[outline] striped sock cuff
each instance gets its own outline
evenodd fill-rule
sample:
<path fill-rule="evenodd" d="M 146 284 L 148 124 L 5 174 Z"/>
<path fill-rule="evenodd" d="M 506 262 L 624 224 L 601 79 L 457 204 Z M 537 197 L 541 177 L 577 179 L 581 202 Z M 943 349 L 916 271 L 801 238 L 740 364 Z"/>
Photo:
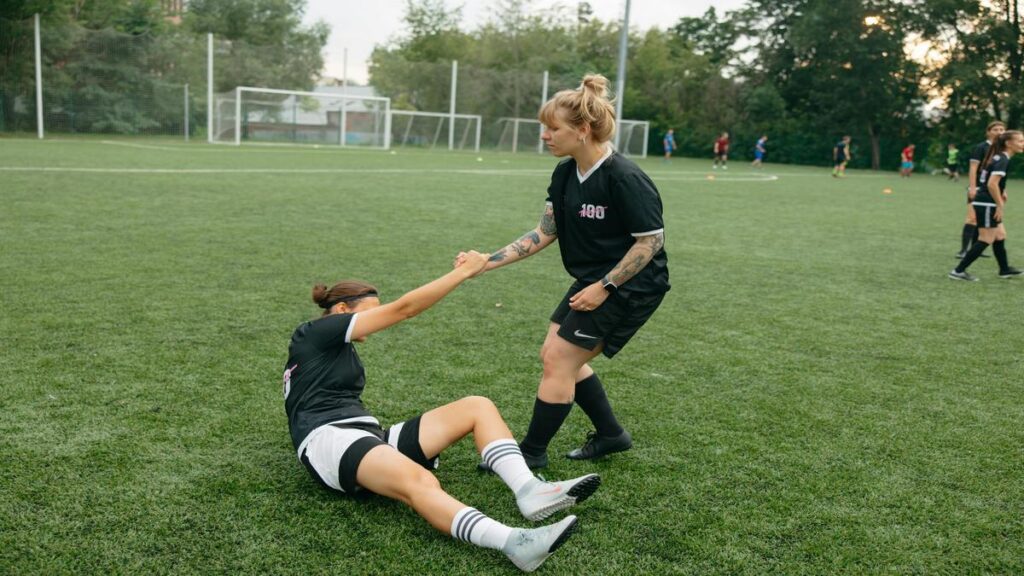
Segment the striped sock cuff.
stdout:
<path fill-rule="evenodd" d="M 484 461 L 492 470 L 496 470 L 496 465 L 503 460 L 511 456 L 515 456 L 522 457 L 522 453 L 517 443 L 511 439 L 500 439 L 492 442 L 483 449 L 481 455 Z"/>
<path fill-rule="evenodd" d="M 456 513 L 452 523 L 451 534 L 454 538 L 472 543 L 471 537 L 474 529 L 479 523 L 487 518 L 484 514 L 472 507 L 466 507 Z"/>

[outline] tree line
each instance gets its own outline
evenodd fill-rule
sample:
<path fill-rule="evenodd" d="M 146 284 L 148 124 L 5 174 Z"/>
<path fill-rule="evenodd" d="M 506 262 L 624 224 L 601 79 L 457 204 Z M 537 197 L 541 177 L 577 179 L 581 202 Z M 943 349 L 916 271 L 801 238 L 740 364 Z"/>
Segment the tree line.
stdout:
<path fill-rule="evenodd" d="M 996 117 L 1018 127 L 1022 119 L 1022 38 L 1018 0 L 842 0 L 749 0 L 743 8 L 720 15 L 713 7 L 700 17 L 684 17 L 662 29 L 630 30 L 623 117 L 652 121 L 651 152 L 659 150 L 661 133 L 673 127 L 681 153 L 693 156 L 709 155 L 714 136 L 728 130 L 736 143 L 734 153 L 750 156 L 757 137 L 769 135 L 769 156 L 773 161 L 806 164 L 829 164 L 834 143 L 845 134 L 854 138 L 852 166 L 889 169 L 898 166 L 900 149 L 913 142 L 934 167 L 944 163 L 947 142 L 964 148 L 982 138 L 985 124 Z M 548 70 L 565 87 L 593 70 L 614 79 L 620 24 L 591 18 L 586 2 L 543 9 L 531 0 L 495 0 L 489 21 L 472 30 L 463 27 L 461 10 L 442 0 L 406 0 L 405 33 L 375 50 L 370 61 L 371 84 L 398 103 L 425 110 L 447 110 L 448 89 L 443 71 L 430 65 L 458 60 L 460 68 L 488 72 L 470 75 L 479 86 L 471 95 L 487 115 L 531 117 L 537 111 L 537 71 Z"/>

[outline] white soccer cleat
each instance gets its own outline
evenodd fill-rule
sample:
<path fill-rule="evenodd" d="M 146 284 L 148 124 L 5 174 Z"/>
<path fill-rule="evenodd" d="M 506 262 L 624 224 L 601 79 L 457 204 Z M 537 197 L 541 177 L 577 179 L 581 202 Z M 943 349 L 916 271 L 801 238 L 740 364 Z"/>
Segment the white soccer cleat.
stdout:
<path fill-rule="evenodd" d="M 577 518 L 571 515 L 554 524 L 534 529 L 514 529 L 502 550 L 506 555 L 517 567 L 526 572 L 531 572 L 535 570 L 570 537 L 577 524 Z"/>
<path fill-rule="evenodd" d="M 546 482 L 535 478 L 523 487 L 517 495 L 517 504 L 524 517 L 533 521 L 542 520 L 561 510 L 565 509 L 585 500 L 597 490 L 601 483 L 601 477 L 596 474 L 589 474 L 575 479 L 557 482 Z"/>

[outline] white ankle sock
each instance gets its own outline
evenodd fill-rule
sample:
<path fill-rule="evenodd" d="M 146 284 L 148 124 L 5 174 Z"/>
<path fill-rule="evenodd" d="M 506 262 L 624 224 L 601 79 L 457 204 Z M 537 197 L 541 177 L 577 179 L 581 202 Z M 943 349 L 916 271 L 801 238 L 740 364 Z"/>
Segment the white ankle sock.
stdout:
<path fill-rule="evenodd" d="M 473 507 L 466 507 L 457 512 L 452 522 L 450 532 L 453 537 L 481 547 L 499 550 L 503 548 L 512 532 L 512 528 L 504 525 L 488 517 Z"/>
<path fill-rule="evenodd" d="M 500 439 L 491 442 L 482 450 L 481 454 L 484 461 L 506 484 L 515 494 L 526 484 L 533 479 L 534 475 L 525 462 L 518 444 L 513 439 Z"/>

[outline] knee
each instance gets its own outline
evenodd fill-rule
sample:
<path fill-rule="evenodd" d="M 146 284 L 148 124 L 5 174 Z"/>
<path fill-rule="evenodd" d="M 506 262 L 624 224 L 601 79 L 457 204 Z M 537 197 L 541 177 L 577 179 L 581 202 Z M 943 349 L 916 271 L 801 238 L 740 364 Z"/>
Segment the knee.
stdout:
<path fill-rule="evenodd" d="M 417 466 L 414 472 L 412 472 L 405 482 L 405 491 L 411 500 L 420 495 L 442 489 L 440 483 L 436 477 L 426 469 Z"/>
<path fill-rule="evenodd" d="M 461 400 L 473 414 L 480 414 L 490 412 L 497 412 L 497 407 L 489 397 L 475 395 L 462 398 Z"/>

